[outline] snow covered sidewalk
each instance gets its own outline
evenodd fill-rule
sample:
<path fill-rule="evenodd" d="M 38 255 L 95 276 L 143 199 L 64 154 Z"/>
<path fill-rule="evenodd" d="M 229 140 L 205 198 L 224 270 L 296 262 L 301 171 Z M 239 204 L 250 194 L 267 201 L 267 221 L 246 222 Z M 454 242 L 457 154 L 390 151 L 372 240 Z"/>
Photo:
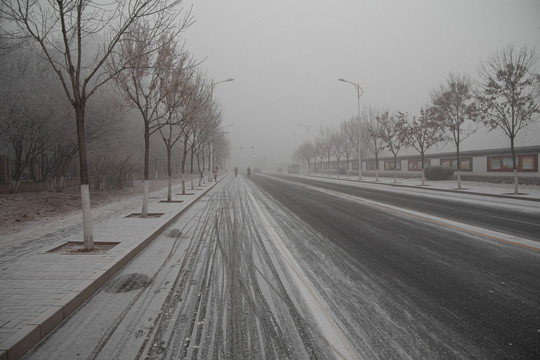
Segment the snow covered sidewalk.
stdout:
<path fill-rule="evenodd" d="M 132 259 L 161 232 L 176 219 L 192 204 L 200 198 L 217 183 L 211 182 L 192 190 L 187 187 L 186 195 L 180 195 L 181 189 L 173 189 L 173 202 L 165 202 L 167 189 L 150 193 L 149 212 L 157 215 L 144 218 L 139 217 L 142 201 L 142 195 L 109 204 L 93 210 L 93 240 L 105 250 L 93 253 L 69 252 L 69 247 L 62 251 L 57 249 L 68 243 L 82 243 L 82 216 L 78 214 L 5 236 L 0 242 L 0 360 L 12 360 L 20 357 L 72 313 L 98 289 Z"/>
<path fill-rule="evenodd" d="M 425 180 L 425 185 L 422 187 L 420 178 L 398 178 L 395 183 L 393 177 L 379 177 L 378 181 L 373 177 L 363 176 L 359 182 L 357 175 L 348 177 L 344 176 L 339 177 L 325 175 L 321 176 L 311 174 L 306 177 L 338 181 L 347 181 L 353 183 L 369 183 L 412 188 L 418 189 L 451 192 L 463 194 L 480 195 L 492 196 L 516 199 L 522 199 L 536 201 L 540 201 L 540 186 L 536 185 L 519 185 L 519 194 L 513 194 L 513 184 L 496 183 L 473 181 L 462 181 L 462 190 L 457 190 L 457 180 L 443 180 L 439 181 Z M 296 175 L 304 177 L 307 175 Z"/>

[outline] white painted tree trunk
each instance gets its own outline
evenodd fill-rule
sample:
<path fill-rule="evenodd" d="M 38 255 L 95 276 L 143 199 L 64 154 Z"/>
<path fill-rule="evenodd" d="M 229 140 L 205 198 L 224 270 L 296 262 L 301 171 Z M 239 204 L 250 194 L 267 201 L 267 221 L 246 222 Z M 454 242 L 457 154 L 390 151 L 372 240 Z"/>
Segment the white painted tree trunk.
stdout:
<path fill-rule="evenodd" d="M 457 170 L 456 172 L 457 176 L 457 180 L 458 190 L 461 190 L 462 189 L 462 185 L 461 180 L 460 170 Z"/>
<path fill-rule="evenodd" d="M 182 172 L 182 194 L 186 195 L 185 194 L 186 192 L 185 181 L 184 174 Z"/>
<path fill-rule="evenodd" d="M 172 201 L 172 176 L 169 176 L 168 179 L 168 190 L 167 201 Z"/>
<path fill-rule="evenodd" d="M 149 185 L 149 180 L 144 179 L 146 180 L 143 181 L 144 186 L 143 203 L 142 211 L 141 213 L 141 217 L 146 218 L 148 215 L 148 205 Z"/>
<path fill-rule="evenodd" d="M 514 177 L 514 194 L 519 194 L 518 183 L 518 174 L 517 169 L 514 169 L 513 173 Z"/>
<path fill-rule="evenodd" d="M 194 183 L 194 179 L 193 174 L 190 175 L 191 185 L 191 190 L 194 190 L 195 188 Z"/>
<path fill-rule="evenodd" d="M 421 170 L 422 180 L 422 186 L 425 186 L 425 178 L 424 169 Z"/>
<path fill-rule="evenodd" d="M 80 184 L 81 198 L 83 214 L 83 247 L 85 251 L 92 251 L 94 248 L 94 244 L 92 230 L 92 222 L 91 207 L 89 189 L 89 184 Z"/>

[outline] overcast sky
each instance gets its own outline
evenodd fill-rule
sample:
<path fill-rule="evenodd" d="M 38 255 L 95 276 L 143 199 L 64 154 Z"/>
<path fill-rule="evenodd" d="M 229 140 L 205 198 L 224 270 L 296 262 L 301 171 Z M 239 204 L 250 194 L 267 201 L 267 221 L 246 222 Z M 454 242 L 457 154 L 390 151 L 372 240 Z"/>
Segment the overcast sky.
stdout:
<path fill-rule="evenodd" d="M 231 78 L 236 80 L 217 85 L 214 94 L 219 100 L 224 111 L 224 125 L 235 124 L 226 128 L 233 148 L 255 145 L 255 150 L 232 150 L 228 166 L 256 166 L 264 157 L 271 163 L 278 161 L 287 163 L 294 148 L 307 138 L 306 129 L 296 123 L 309 126 L 309 139 L 314 140 L 321 125 L 337 126 L 343 120 L 357 115 L 357 96 L 353 86 L 336 80 L 342 77 L 349 81 L 360 84 L 364 91 L 360 106 L 386 107 L 392 111 L 405 111 L 415 116 L 429 100 L 429 92 L 443 82 L 451 71 L 466 73 L 477 79 L 478 63 L 508 44 L 525 45 L 540 52 L 540 0 L 534 0 L 414 0 L 367 0 L 272 0 L 185 0 L 188 7 L 192 4 L 195 24 L 185 32 L 186 46 L 200 60 L 205 59 L 201 66 L 215 82 Z M 465 149 L 500 147 L 505 138 L 497 133 L 481 132 L 463 145 Z M 521 140 L 521 145 L 540 144 L 537 130 L 535 135 L 530 133 Z M 444 150 L 453 151 L 453 147 L 447 146 Z"/>

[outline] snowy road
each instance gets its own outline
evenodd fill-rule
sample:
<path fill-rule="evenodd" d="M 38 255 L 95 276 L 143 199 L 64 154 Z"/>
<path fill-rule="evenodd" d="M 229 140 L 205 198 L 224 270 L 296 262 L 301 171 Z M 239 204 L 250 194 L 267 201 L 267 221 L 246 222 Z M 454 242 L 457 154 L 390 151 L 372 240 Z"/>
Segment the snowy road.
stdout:
<path fill-rule="evenodd" d="M 352 347 L 315 289 L 285 246 L 286 236 L 276 218 L 284 214 L 270 214 L 258 204 L 270 201 L 243 177 L 228 177 L 186 213 L 161 237 L 155 240 L 144 252 L 41 344 L 27 355 L 26 359 L 196 359 L 222 358 L 227 359 L 308 359 L 355 358 Z"/>
<path fill-rule="evenodd" d="M 321 191 L 257 175 L 250 179 L 228 176 L 218 185 L 49 337 L 27 355 L 25 359 L 312 359 L 456 359 L 534 358 L 540 351 L 540 252 L 445 226 L 337 195 L 344 189 L 338 186 Z"/>

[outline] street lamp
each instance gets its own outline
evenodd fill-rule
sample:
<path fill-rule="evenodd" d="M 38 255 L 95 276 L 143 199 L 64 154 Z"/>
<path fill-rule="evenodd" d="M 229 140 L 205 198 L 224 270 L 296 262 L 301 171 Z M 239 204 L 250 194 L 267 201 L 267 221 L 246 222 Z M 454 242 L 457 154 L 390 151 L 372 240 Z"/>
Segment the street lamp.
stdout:
<path fill-rule="evenodd" d="M 357 92 L 358 98 L 358 141 L 359 173 L 359 179 L 360 181 L 362 176 L 361 174 L 362 168 L 361 170 L 362 165 L 361 154 L 361 146 L 360 125 L 360 98 L 362 94 L 363 96 L 363 90 L 359 84 L 360 83 L 354 83 L 346 80 L 342 78 L 341 78 L 337 80 L 339 81 L 347 83 L 348 83 L 354 86 Z"/>
<path fill-rule="evenodd" d="M 221 83 L 233 81 L 235 80 L 232 78 L 228 78 L 228 79 L 216 82 L 211 83 L 212 90 L 213 90 L 215 86 Z"/>
<path fill-rule="evenodd" d="M 306 136 L 309 137 L 309 126 L 305 125 L 301 123 L 297 123 L 298 126 L 302 126 L 302 127 L 306 128 Z"/>

